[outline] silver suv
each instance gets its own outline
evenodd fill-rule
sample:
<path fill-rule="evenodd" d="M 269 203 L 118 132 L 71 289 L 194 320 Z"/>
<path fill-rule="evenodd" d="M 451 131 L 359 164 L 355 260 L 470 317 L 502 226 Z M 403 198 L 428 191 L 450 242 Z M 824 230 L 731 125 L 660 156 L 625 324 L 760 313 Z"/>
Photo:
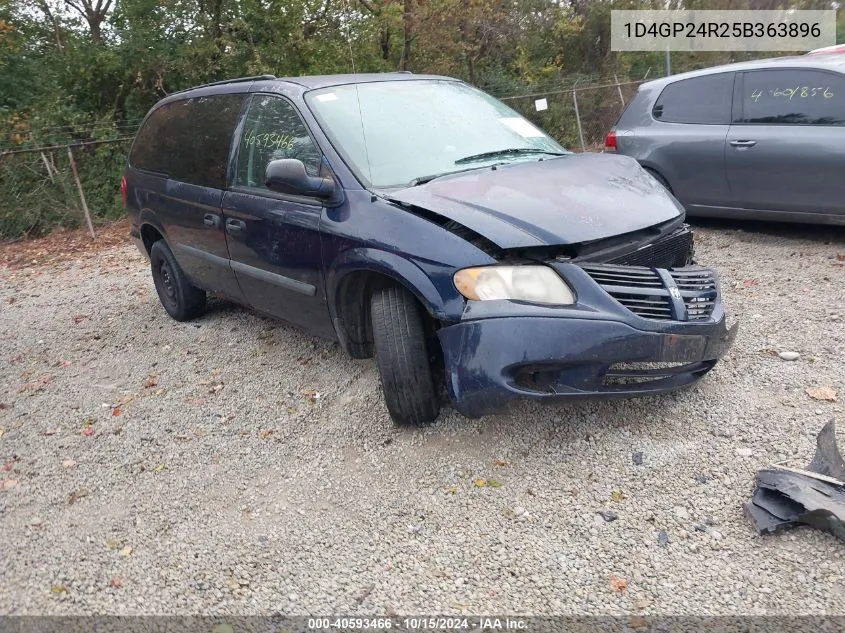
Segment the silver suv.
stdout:
<path fill-rule="evenodd" d="M 663 78 L 643 84 L 606 139 L 607 148 L 635 158 L 683 204 L 690 215 L 793 221 L 845 225 L 845 56 L 830 54 L 770 59 L 726 65 Z"/>

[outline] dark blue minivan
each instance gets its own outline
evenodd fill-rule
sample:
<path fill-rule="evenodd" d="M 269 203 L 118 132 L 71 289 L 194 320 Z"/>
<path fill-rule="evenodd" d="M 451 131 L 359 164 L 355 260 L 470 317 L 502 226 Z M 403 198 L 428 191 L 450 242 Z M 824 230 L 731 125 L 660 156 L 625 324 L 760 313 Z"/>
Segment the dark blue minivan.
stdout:
<path fill-rule="evenodd" d="M 708 372 L 731 343 L 715 271 L 693 264 L 693 241 L 680 204 L 630 157 L 570 153 L 522 116 L 475 88 L 451 78 L 389 73 L 280 79 L 265 75 L 212 84 L 167 96 L 149 112 L 132 146 L 123 184 L 134 240 L 151 261 L 152 277 L 164 308 L 177 321 L 201 315 L 208 290 L 338 341 L 353 358 L 376 357 L 387 407 L 396 423 L 424 424 L 438 416 L 444 384 L 456 410 L 473 418 L 498 409 L 514 398 L 622 397 L 662 392 L 688 385 Z"/>

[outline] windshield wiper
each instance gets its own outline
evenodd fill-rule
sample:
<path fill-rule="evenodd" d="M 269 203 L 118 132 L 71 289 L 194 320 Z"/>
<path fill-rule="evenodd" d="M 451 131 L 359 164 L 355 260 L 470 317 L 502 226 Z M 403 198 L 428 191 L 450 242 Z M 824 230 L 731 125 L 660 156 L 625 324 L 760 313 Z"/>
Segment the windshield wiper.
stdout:
<path fill-rule="evenodd" d="M 562 152 L 551 151 L 534 148 L 507 148 L 498 150 L 481 153 L 464 157 L 455 161 L 456 165 L 513 154 L 543 154 L 559 156 L 566 155 Z"/>
<path fill-rule="evenodd" d="M 480 169 L 483 167 L 473 167 L 469 168 L 455 170 L 417 177 L 408 182 L 408 186 L 412 187 L 424 184 L 441 177 Z"/>
<path fill-rule="evenodd" d="M 557 156 L 569 155 L 569 152 L 559 152 L 530 148 L 512 148 L 493 151 L 465 157 L 455 161 L 455 165 L 511 154 L 541 154 Z M 417 177 L 411 180 L 407 185 L 411 187 L 427 183 L 441 177 L 464 172 L 477 170 L 486 167 L 494 167 L 507 164 L 503 162 L 498 162 L 493 164 L 480 167 L 472 167 L 463 169 L 448 171 L 430 175 Z"/>

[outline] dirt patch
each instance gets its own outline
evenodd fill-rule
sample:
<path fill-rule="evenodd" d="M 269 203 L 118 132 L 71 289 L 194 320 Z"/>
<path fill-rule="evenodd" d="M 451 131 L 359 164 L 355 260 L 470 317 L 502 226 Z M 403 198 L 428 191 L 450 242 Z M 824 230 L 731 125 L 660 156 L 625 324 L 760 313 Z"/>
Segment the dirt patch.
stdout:
<path fill-rule="evenodd" d="M 0 242 L 0 265 L 15 269 L 19 269 L 77 259 L 82 255 L 94 253 L 128 243 L 129 239 L 130 221 L 126 219 L 101 225 L 95 228 L 96 239 L 92 240 L 86 228 L 70 229 L 58 229 L 45 237 L 9 242 Z"/>

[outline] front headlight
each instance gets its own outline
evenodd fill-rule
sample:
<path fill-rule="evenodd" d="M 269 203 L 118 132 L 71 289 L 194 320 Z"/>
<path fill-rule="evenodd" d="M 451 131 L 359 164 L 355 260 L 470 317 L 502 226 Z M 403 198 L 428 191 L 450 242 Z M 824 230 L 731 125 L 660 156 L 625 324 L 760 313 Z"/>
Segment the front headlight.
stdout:
<path fill-rule="evenodd" d="M 454 283 L 459 292 L 469 300 L 515 300 L 543 304 L 575 304 L 575 294 L 557 273 L 549 267 L 541 265 L 522 265 L 520 266 L 491 266 L 463 269 L 454 274 Z"/>

